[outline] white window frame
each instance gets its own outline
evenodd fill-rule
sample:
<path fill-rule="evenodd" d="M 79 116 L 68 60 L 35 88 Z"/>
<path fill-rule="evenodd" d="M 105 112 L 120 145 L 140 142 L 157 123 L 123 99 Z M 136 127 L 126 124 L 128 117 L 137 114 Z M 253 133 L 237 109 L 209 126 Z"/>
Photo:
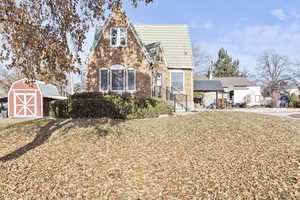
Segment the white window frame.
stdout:
<path fill-rule="evenodd" d="M 163 79 L 164 75 L 165 74 L 161 71 L 158 71 L 156 74 L 155 83 L 156 81 L 155 86 L 159 87 L 163 87 L 164 83 Z M 156 83 L 158 83 L 157 80 L 158 82 L 157 75 L 160 74 L 161 76 L 161 86 L 157 86 L 159 85 Z"/>
<path fill-rule="evenodd" d="M 114 92 L 121 93 L 126 91 L 126 71 L 124 66 L 122 65 L 112 65 L 110 72 L 111 74 L 110 79 L 110 86 L 111 86 L 110 88 L 112 92 Z M 113 90 L 113 74 L 112 72 L 115 70 L 123 70 L 124 77 L 123 84 L 123 90 Z"/>
<path fill-rule="evenodd" d="M 128 39 L 128 29 L 125 27 L 112 27 L 110 30 L 110 43 L 111 47 L 127 47 Z M 115 29 L 117 30 L 117 34 L 116 43 L 114 46 L 112 43 L 112 30 Z M 125 37 L 125 45 L 121 45 L 121 29 L 124 29 L 125 31 L 126 36 Z"/>
<path fill-rule="evenodd" d="M 126 86 L 126 90 L 131 93 L 136 92 L 137 91 L 136 78 L 136 70 L 133 68 L 128 68 L 126 71 L 127 76 L 126 77 L 126 84 L 127 82 Z M 134 73 L 134 90 L 129 90 L 128 85 L 129 85 L 128 82 L 129 82 L 128 75 L 128 71 L 133 71 Z"/>
<path fill-rule="evenodd" d="M 107 68 L 102 68 L 98 71 L 100 72 L 99 75 L 99 91 L 102 92 L 107 93 L 110 89 L 110 70 Z M 107 71 L 107 82 L 108 80 L 107 90 L 102 90 L 102 86 L 101 82 L 102 84 L 101 75 L 101 71 Z"/>
<path fill-rule="evenodd" d="M 185 92 L 185 72 L 182 70 L 171 70 L 170 73 L 170 86 L 172 89 L 172 73 L 178 73 L 178 72 L 183 74 L 183 90 L 181 91 L 173 91 L 174 94 L 184 94 Z"/>
<path fill-rule="evenodd" d="M 260 103 L 261 101 L 261 96 L 259 95 L 255 95 L 255 103 Z"/>

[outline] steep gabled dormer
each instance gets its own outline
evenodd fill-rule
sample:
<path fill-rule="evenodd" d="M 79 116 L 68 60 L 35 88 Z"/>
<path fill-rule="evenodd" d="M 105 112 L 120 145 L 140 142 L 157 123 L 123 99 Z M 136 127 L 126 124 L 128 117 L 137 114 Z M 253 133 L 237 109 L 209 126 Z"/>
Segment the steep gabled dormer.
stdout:
<path fill-rule="evenodd" d="M 90 91 L 108 92 L 140 94 L 139 96 L 151 97 L 152 69 L 153 60 L 134 29 L 133 25 L 130 22 L 126 14 L 120 5 L 118 5 L 113 8 L 112 13 L 104 25 L 97 27 L 95 39 L 87 64 L 87 89 Z M 102 76 L 104 80 L 100 80 Z"/>

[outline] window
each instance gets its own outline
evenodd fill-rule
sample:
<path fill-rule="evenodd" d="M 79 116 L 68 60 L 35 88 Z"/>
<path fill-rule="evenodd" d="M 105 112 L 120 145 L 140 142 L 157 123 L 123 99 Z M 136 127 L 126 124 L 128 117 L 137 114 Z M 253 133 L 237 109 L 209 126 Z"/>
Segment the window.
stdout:
<path fill-rule="evenodd" d="M 174 71 L 172 72 L 171 73 L 171 86 L 174 90 L 175 93 L 183 93 L 184 91 L 184 72 L 182 71 Z"/>
<path fill-rule="evenodd" d="M 125 86 L 125 75 L 124 70 L 122 65 L 116 65 L 112 66 L 111 74 L 112 84 L 112 91 L 123 91 L 125 89 L 124 84 Z"/>
<path fill-rule="evenodd" d="M 163 76 L 161 72 L 158 72 L 156 75 L 156 86 L 161 87 L 162 87 L 163 80 L 162 77 Z"/>
<path fill-rule="evenodd" d="M 109 73 L 107 69 L 101 69 L 100 72 L 100 91 L 107 92 L 109 89 Z"/>
<path fill-rule="evenodd" d="M 127 87 L 128 91 L 135 91 L 136 89 L 136 73 L 134 69 L 128 69 L 127 74 Z"/>
<path fill-rule="evenodd" d="M 260 103 L 260 96 L 258 95 L 255 96 L 255 101 L 256 103 Z"/>
<path fill-rule="evenodd" d="M 111 29 L 111 46 L 114 47 L 123 47 L 127 46 L 127 28 L 126 28 L 115 27 Z"/>

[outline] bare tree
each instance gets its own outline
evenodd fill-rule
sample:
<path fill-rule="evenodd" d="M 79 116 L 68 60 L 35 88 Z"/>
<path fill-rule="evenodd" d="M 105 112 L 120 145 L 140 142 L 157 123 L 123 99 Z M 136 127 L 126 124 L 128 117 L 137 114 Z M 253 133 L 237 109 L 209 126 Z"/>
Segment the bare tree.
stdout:
<path fill-rule="evenodd" d="M 280 55 L 274 51 L 268 51 L 264 53 L 259 57 L 259 64 L 257 70 L 258 74 L 258 79 L 264 86 L 266 90 L 266 93 L 272 97 L 272 107 L 277 107 L 278 96 L 281 91 L 284 90 L 291 78 L 290 62 L 287 56 Z"/>
<path fill-rule="evenodd" d="M 210 65 L 212 61 L 212 57 L 204 50 L 198 45 L 194 43 L 193 44 L 193 57 L 195 68 L 195 72 L 198 73 L 207 73 L 209 69 Z"/>
<path fill-rule="evenodd" d="M 19 70 L 30 80 L 36 80 L 38 76 L 41 79 L 48 82 L 53 81 L 57 81 L 65 83 L 67 79 L 66 74 L 71 73 L 79 73 L 78 64 L 82 63 L 81 58 L 77 52 L 83 52 L 83 45 L 86 40 L 86 33 L 89 31 L 92 24 L 103 22 L 106 18 L 106 11 L 110 11 L 120 6 L 125 1 L 130 2 L 135 6 L 143 2 L 147 5 L 155 0 L 0 0 L 0 62 L 5 63 L 9 68 Z"/>
<path fill-rule="evenodd" d="M 293 82 L 298 88 L 300 91 L 300 61 L 296 61 L 293 65 L 294 66 L 293 73 Z"/>
<path fill-rule="evenodd" d="M 6 93 L 8 92 L 12 83 L 25 77 L 20 71 L 16 70 L 9 70 L 5 68 L 0 66 L 0 86 L 4 91 Z"/>

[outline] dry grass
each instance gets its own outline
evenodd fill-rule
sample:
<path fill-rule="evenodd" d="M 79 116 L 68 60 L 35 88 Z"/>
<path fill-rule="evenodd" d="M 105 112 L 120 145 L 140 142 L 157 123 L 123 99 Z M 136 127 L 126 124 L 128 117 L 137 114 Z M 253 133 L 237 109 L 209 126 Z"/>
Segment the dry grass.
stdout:
<path fill-rule="evenodd" d="M 54 120 L 14 121 L 5 126 L 6 121 L 0 121 L 0 199 L 142 199 L 277 199 L 299 199 L 300 191 L 300 125 L 298 121 L 244 113 L 203 113 L 198 115 L 160 119 L 153 119 L 129 121 L 91 120 Z"/>

